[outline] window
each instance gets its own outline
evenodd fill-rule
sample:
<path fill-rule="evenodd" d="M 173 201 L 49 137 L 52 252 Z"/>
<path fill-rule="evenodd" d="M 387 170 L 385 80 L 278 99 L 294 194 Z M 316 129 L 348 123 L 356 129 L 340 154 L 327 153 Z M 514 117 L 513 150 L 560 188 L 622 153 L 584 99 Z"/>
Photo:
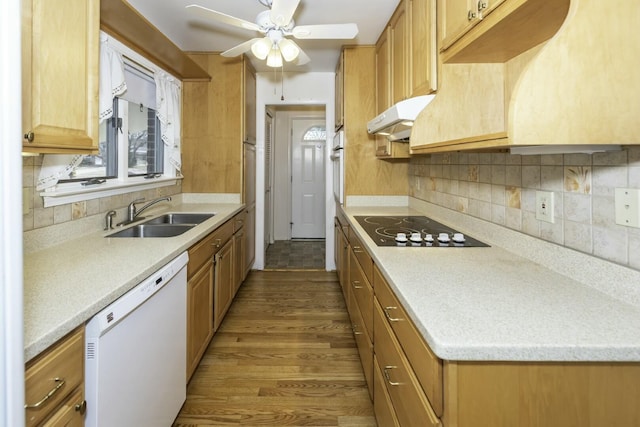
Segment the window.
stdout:
<path fill-rule="evenodd" d="M 180 179 L 180 100 L 181 86 L 179 81 L 133 50 L 101 32 L 101 64 L 108 65 L 100 69 L 100 77 L 105 79 L 100 95 L 102 100 L 100 115 L 107 118 L 113 111 L 113 117 L 102 121 L 99 127 L 99 154 L 91 156 L 65 155 L 45 155 L 37 186 L 43 199 L 45 207 L 54 206 L 103 197 L 173 185 Z M 160 105 L 156 105 L 156 94 L 159 90 L 162 94 Z M 120 93 L 109 105 L 110 93 Z"/>
<path fill-rule="evenodd" d="M 91 179 L 116 179 L 125 180 L 129 177 L 162 175 L 164 170 L 164 145 L 160 137 L 160 123 L 155 110 L 155 83 L 152 77 L 130 62 L 125 61 L 125 77 L 127 84 L 127 91 L 120 97 L 114 98 L 113 106 L 114 116 L 99 125 L 99 155 L 84 156 L 80 164 L 71 172 L 69 178 L 59 182 L 85 181 Z"/>
<path fill-rule="evenodd" d="M 303 137 L 303 141 L 326 141 L 326 130 L 324 126 L 311 126 L 305 133 Z"/>

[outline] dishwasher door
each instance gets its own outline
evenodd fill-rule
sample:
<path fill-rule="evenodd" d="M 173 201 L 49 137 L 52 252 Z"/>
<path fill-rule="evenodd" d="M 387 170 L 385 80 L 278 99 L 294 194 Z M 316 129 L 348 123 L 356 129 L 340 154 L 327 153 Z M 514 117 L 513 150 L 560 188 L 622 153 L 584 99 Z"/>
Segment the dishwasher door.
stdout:
<path fill-rule="evenodd" d="M 141 427 L 171 426 L 186 397 L 186 266 L 188 255 L 183 253 L 95 316 L 87 323 L 86 330 L 85 380 L 87 408 L 86 427 L 132 426 Z"/>

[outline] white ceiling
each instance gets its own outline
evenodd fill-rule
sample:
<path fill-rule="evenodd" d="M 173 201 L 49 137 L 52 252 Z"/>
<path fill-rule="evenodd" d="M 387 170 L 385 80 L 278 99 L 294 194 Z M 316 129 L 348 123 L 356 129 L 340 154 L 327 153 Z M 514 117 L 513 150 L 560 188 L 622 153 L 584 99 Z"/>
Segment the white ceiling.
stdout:
<path fill-rule="evenodd" d="M 262 36 L 257 32 L 238 28 L 212 21 L 207 21 L 186 10 L 185 6 L 193 3 L 255 23 L 257 14 L 267 9 L 257 0 L 172 0 L 168 1 L 148 0 L 129 0 L 130 4 L 180 48 L 184 51 L 224 51 L 252 38 Z M 342 44 L 373 45 L 376 41 L 400 0 L 301 0 L 294 17 L 296 25 L 356 23 L 359 29 L 359 35 L 353 40 L 294 40 L 312 60 L 304 66 L 296 66 L 285 63 L 284 71 L 297 72 L 334 72 Z M 266 64 L 248 53 L 252 63 L 258 71 L 272 70 Z"/>

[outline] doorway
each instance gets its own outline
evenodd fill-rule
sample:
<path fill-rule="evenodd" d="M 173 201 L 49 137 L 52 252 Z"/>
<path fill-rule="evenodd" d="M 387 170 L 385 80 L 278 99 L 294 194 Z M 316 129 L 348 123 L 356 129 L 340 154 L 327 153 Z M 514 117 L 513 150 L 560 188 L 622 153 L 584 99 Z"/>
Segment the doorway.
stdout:
<path fill-rule="evenodd" d="M 265 269 L 325 269 L 325 203 L 327 140 L 325 110 L 324 106 L 271 106 L 266 108 L 265 123 L 265 214 Z"/>

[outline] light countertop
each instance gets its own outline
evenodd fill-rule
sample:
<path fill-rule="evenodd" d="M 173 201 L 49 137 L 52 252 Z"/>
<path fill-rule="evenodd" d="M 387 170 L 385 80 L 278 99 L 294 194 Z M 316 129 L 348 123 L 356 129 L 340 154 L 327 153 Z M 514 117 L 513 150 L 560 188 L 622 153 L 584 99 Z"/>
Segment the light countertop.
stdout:
<path fill-rule="evenodd" d="M 105 238 L 107 232 L 99 231 L 24 255 L 24 337 L 25 361 L 29 360 L 54 343 L 75 328 L 85 322 L 102 309 L 231 218 L 244 207 L 239 203 L 175 203 L 169 208 L 154 209 L 152 216 L 165 212 L 215 212 L 216 215 L 181 235 L 168 238 Z"/>
<path fill-rule="evenodd" d="M 436 355 L 445 360 L 543 361 L 640 361 L 640 307 L 637 303 L 640 284 L 640 272 L 613 264 L 466 216 L 456 215 L 425 203 L 412 207 L 353 207 L 344 209 L 354 230 L 359 236 L 408 313 Z M 492 247 L 463 248 L 378 247 L 354 219 L 353 215 L 425 215 L 487 243 Z M 627 283 L 617 287 L 598 283 L 607 277 Z"/>

